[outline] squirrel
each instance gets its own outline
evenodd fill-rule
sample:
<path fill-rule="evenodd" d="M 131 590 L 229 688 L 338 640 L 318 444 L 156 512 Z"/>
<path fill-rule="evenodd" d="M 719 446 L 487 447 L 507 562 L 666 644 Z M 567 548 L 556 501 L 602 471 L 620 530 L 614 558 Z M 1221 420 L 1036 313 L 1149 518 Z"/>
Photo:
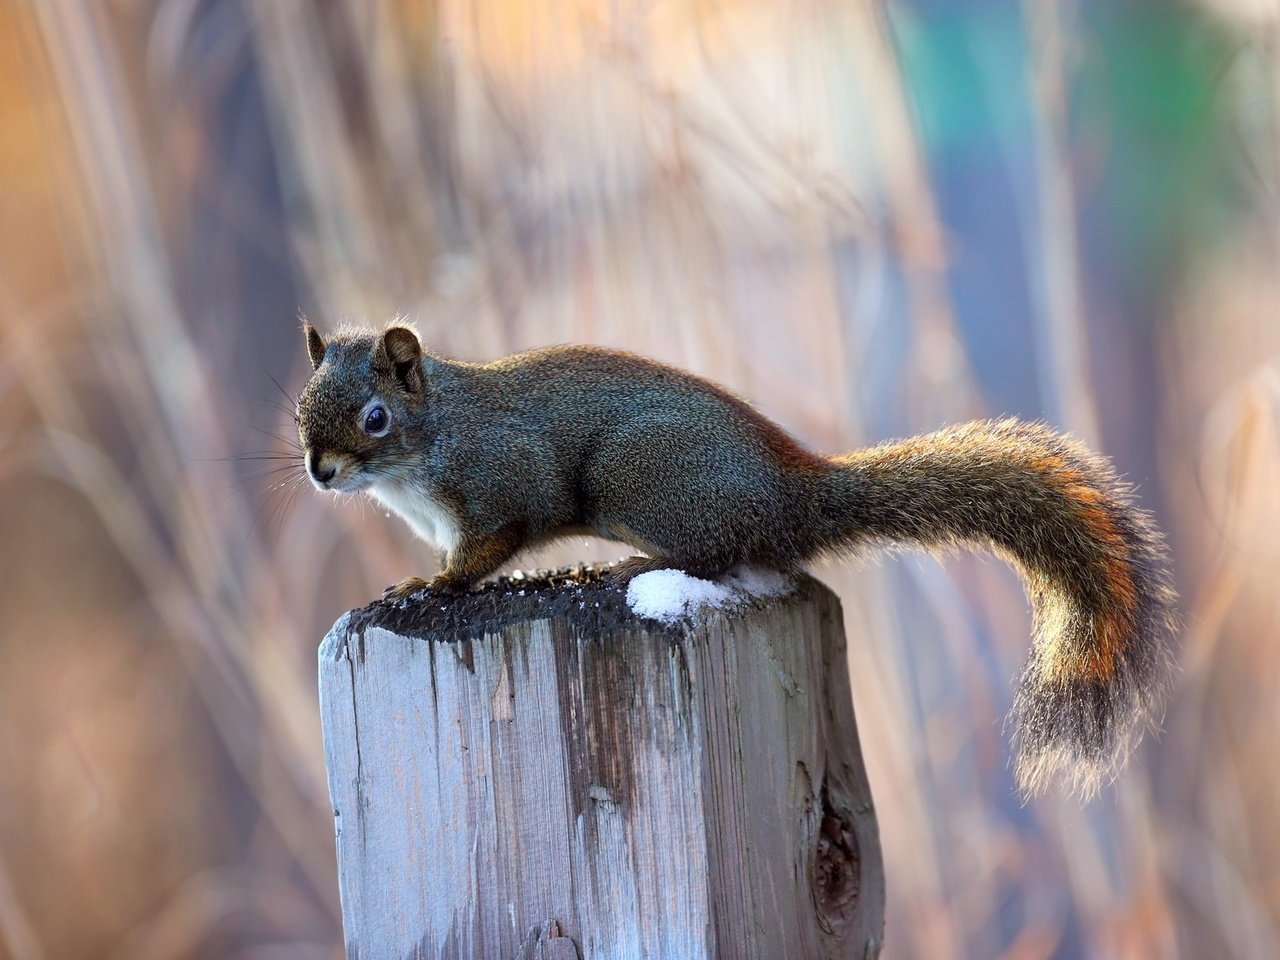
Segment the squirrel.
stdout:
<path fill-rule="evenodd" d="M 829 458 L 810 452 L 747 402 L 703 378 L 633 354 L 592 347 L 555 346 L 476 364 L 425 353 L 414 329 L 398 323 L 380 331 L 344 330 L 326 339 L 303 321 L 312 375 L 298 398 L 296 414 L 306 471 L 318 489 L 372 495 L 445 553 L 444 571 L 430 581 L 411 577 L 388 589 L 388 597 L 467 589 L 526 548 L 579 532 L 630 544 L 647 555 L 620 562 L 609 574 L 623 582 L 643 572 L 674 567 L 710 580 L 744 563 L 793 572 L 820 555 L 845 554 L 878 544 L 941 551 L 960 546 L 990 549 L 1018 569 L 1033 604 L 1034 639 L 1011 709 L 1018 754 L 1014 775 L 1023 794 L 1037 794 L 1057 775 L 1087 797 L 1113 778 L 1147 727 L 1155 726 L 1170 676 L 1175 597 L 1162 536 L 1105 459 L 1044 426 L 1010 419 L 974 422 Z"/>

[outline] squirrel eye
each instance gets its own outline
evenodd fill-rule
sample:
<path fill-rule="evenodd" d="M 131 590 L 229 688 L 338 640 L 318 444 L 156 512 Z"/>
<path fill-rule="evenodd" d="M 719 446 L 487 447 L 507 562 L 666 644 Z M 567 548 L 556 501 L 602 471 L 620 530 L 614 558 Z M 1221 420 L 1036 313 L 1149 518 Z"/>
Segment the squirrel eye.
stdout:
<path fill-rule="evenodd" d="M 375 406 L 370 409 L 366 415 L 363 427 L 366 433 L 377 434 L 383 432 L 386 428 L 388 424 L 388 416 L 385 409 L 381 406 Z"/>

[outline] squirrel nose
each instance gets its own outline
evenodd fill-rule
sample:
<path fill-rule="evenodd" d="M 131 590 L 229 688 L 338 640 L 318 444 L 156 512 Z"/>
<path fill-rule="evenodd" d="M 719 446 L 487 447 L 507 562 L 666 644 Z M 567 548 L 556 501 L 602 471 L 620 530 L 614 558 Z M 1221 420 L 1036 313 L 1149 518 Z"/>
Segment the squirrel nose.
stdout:
<path fill-rule="evenodd" d="M 313 450 L 308 450 L 305 457 L 307 470 L 311 477 L 318 483 L 324 484 L 332 480 L 336 472 L 336 466 L 331 466 L 321 469 L 319 459 Z"/>

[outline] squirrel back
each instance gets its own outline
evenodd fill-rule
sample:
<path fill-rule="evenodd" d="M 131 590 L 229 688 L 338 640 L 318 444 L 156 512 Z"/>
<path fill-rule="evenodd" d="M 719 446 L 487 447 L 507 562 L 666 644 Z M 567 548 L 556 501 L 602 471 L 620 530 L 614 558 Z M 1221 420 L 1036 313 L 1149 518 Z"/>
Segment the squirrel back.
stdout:
<path fill-rule="evenodd" d="M 370 493 L 447 551 L 446 567 L 432 582 L 410 577 L 391 592 L 465 589 L 527 547 L 582 531 L 625 542 L 648 554 L 614 568 L 620 578 L 672 566 L 711 579 L 743 563 L 794 571 L 822 554 L 846 554 L 879 545 L 945 550 L 960 546 L 990 549 L 1011 563 L 1023 577 L 1034 610 L 1034 639 L 1011 711 L 1020 750 L 1015 774 L 1023 791 L 1038 792 L 1057 773 L 1087 795 L 1115 773 L 1146 728 L 1156 722 L 1171 669 L 1174 595 L 1161 536 L 1106 461 L 1046 427 L 1009 420 L 976 422 L 835 457 L 814 455 L 740 398 L 701 378 L 635 355 L 593 348 L 559 346 L 474 365 L 424 355 L 415 332 L 405 327 L 341 333 L 326 341 L 307 325 L 308 349 L 315 372 L 298 401 L 299 434 L 312 480 L 322 489 Z"/>

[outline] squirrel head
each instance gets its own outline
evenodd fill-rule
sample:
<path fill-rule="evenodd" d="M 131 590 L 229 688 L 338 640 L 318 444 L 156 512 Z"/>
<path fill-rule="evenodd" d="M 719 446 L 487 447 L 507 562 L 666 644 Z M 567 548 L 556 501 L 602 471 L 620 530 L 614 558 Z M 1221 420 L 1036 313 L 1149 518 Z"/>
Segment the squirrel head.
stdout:
<path fill-rule="evenodd" d="M 421 346 L 417 334 L 407 326 L 392 325 L 380 333 L 353 331 L 334 334 L 327 342 L 307 321 L 303 321 L 307 347 L 314 373 L 298 397 L 297 424 L 308 474 L 318 489 L 350 493 L 369 488 L 380 480 L 395 481 L 415 446 L 421 445 L 412 439 L 412 425 L 425 404 Z"/>

